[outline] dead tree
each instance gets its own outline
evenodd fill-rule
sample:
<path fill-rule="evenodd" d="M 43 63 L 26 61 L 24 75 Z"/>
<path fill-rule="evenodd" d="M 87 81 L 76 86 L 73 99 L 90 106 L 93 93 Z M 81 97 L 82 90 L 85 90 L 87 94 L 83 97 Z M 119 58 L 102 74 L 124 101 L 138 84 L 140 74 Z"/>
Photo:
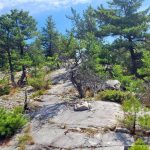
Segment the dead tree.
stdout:
<path fill-rule="evenodd" d="M 27 89 L 25 89 L 25 94 L 24 105 L 23 109 L 25 113 L 27 109 L 28 111 L 28 100 L 27 93 Z"/>
<path fill-rule="evenodd" d="M 101 89 L 103 84 L 103 79 L 91 70 L 88 68 L 84 68 L 83 70 L 82 66 L 78 65 L 80 66 L 75 66 L 71 68 L 69 72 L 70 74 L 70 79 L 72 83 L 77 90 L 79 94 L 80 98 L 85 98 L 86 96 L 86 91 L 87 89 L 91 91 L 93 94 L 94 96 L 94 92 L 95 93 Z"/>

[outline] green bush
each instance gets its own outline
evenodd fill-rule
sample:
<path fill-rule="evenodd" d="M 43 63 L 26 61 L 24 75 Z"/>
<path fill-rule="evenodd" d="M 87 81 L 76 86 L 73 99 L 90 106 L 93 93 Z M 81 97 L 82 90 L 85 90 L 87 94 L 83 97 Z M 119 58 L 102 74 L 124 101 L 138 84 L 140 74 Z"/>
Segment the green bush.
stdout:
<path fill-rule="evenodd" d="M 8 79 L 7 78 L 5 79 L 1 79 L 0 82 L 0 96 L 4 95 L 8 95 L 10 92 L 10 86 L 8 84 Z"/>
<path fill-rule="evenodd" d="M 97 99 L 99 99 L 105 101 L 109 101 L 114 102 L 121 103 L 123 100 L 128 99 L 133 96 L 131 93 L 127 92 L 120 91 L 114 90 L 106 90 L 104 91 L 103 91 L 99 93 L 98 94 Z"/>
<path fill-rule="evenodd" d="M 133 145 L 130 149 L 129 147 L 129 150 L 149 150 L 149 146 L 144 143 L 141 139 L 138 139 Z"/>
<path fill-rule="evenodd" d="M 140 86 L 144 84 L 143 80 L 140 79 L 135 77 L 134 75 L 130 75 L 127 73 L 127 69 L 122 67 L 123 66 L 118 65 L 114 65 L 113 67 L 113 71 L 112 71 L 114 79 L 116 79 L 120 81 L 121 82 L 121 86 L 125 88 L 126 88 L 126 90 L 131 92 L 138 93 L 143 91 L 144 90 L 143 86 Z"/>
<path fill-rule="evenodd" d="M 8 84 L 9 80 L 8 77 L 6 77 L 0 80 L 0 85 L 4 85 Z"/>
<path fill-rule="evenodd" d="M 2 86 L 4 85 L 0 86 L 0 96 L 4 95 L 8 95 L 10 92 L 10 87 L 7 85 Z"/>
<path fill-rule="evenodd" d="M 139 113 L 142 109 L 142 105 L 140 101 L 140 100 L 135 97 L 132 97 L 132 98 L 124 100 L 122 104 L 122 108 L 125 114 L 123 121 L 123 125 L 130 130 L 132 134 L 136 134 L 136 128 L 138 116 L 137 113 Z"/>
<path fill-rule="evenodd" d="M 138 121 L 139 125 L 143 128 L 141 129 L 149 130 L 150 128 L 150 115 L 148 114 L 143 115 L 145 116 L 140 116 L 138 119 Z"/>
<path fill-rule="evenodd" d="M 45 91 L 46 90 L 41 89 L 43 90 L 39 90 L 32 94 L 31 98 L 34 98 L 39 96 L 44 95 Z"/>
<path fill-rule="evenodd" d="M 29 85 L 31 85 L 34 89 L 35 90 L 48 89 L 49 81 L 45 80 L 43 76 L 39 76 L 37 77 L 29 78 L 28 81 Z"/>
<path fill-rule="evenodd" d="M 7 137 L 10 137 L 15 134 L 17 130 L 21 128 L 27 123 L 27 119 L 23 116 L 22 111 L 22 109 L 17 107 L 17 108 L 11 111 L 7 111 L 6 109 L 2 108 L 0 108 L 0 139 L 3 139 Z"/>

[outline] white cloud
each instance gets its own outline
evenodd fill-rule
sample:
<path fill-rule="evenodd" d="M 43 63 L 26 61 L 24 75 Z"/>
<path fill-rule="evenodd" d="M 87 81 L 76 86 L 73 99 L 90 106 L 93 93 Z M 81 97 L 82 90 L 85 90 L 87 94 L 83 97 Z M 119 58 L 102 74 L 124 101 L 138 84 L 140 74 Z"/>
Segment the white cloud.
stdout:
<path fill-rule="evenodd" d="M 57 8 L 68 7 L 79 4 L 84 4 L 92 2 L 92 0 L 0 0 L 0 10 L 1 12 L 5 12 L 11 9 L 15 8 L 28 10 L 32 12 L 33 14 L 33 12 L 37 12 L 37 11 L 39 12 L 48 10 L 52 10 Z"/>

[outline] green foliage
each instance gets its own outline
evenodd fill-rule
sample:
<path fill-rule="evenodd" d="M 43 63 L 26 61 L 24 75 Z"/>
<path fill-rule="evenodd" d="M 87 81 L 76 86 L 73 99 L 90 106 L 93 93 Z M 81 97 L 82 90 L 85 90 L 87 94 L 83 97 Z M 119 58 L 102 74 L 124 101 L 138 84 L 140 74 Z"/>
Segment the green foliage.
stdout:
<path fill-rule="evenodd" d="M 96 18 L 94 17 L 95 13 L 94 9 L 90 6 L 83 12 L 83 16 L 82 16 L 78 13 L 77 12 L 75 9 L 71 8 L 71 10 L 72 16 L 67 16 L 67 18 L 71 20 L 72 24 L 72 28 L 71 30 L 74 36 L 78 39 L 84 39 L 86 36 L 88 32 L 93 33 L 95 33 L 97 29 L 96 26 L 97 28 L 96 22 Z"/>
<path fill-rule="evenodd" d="M 35 75 L 37 76 L 34 76 L 28 79 L 28 84 L 34 88 L 34 90 L 37 90 L 48 89 L 50 81 L 46 80 L 45 77 L 46 76 L 44 72 L 43 74 L 43 70 L 39 70 L 38 72 L 39 73 Z"/>
<path fill-rule="evenodd" d="M 86 34 L 85 40 L 81 41 L 83 45 L 82 45 L 85 50 L 83 53 L 83 54 L 85 58 L 84 59 L 86 60 L 83 60 L 83 64 L 85 67 L 85 68 L 87 67 L 94 71 L 94 72 L 98 74 L 102 74 L 104 70 L 103 66 L 100 63 L 100 58 L 99 56 L 102 49 L 102 44 L 98 41 L 97 40 L 97 39 L 93 33 L 87 33 L 87 36 Z"/>
<path fill-rule="evenodd" d="M 149 130 L 150 128 L 150 115 L 148 114 L 143 115 L 145 116 L 141 116 L 138 118 L 138 122 L 139 124 L 142 128 L 143 129 Z"/>
<path fill-rule="evenodd" d="M 34 42 L 30 45 L 29 49 L 28 54 L 29 57 L 31 62 L 31 66 L 34 67 L 35 71 L 37 68 L 41 68 L 43 65 L 45 61 L 45 56 L 44 58 L 41 42 L 40 37 L 37 37 Z"/>
<path fill-rule="evenodd" d="M 141 126 L 142 127 L 147 127 L 145 126 L 149 124 L 149 122 L 145 120 L 147 116 L 139 116 L 139 114 L 138 113 L 142 111 L 143 111 L 141 102 L 137 98 L 133 97 L 132 98 L 125 100 L 122 105 L 123 111 L 125 112 L 124 121 L 123 119 L 124 126 L 128 128 L 133 134 L 136 134 L 136 126 L 137 124 Z"/>
<path fill-rule="evenodd" d="M 46 24 L 42 31 L 41 42 L 44 49 L 45 55 L 45 56 L 49 56 L 52 57 L 58 50 L 57 46 L 58 38 L 58 34 L 56 30 L 55 24 L 53 20 L 52 16 L 49 16 L 46 21 Z"/>
<path fill-rule="evenodd" d="M 149 111 L 148 109 L 143 107 L 140 101 L 141 100 L 139 100 L 134 97 L 130 98 L 132 99 L 128 99 L 124 101 L 123 102 L 122 106 L 124 113 L 125 111 L 125 114 L 123 122 L 124 126 L 131 130 L 131 131 L 135 131 L 133 132 L 135 135 L 136 131 L 136 125 L 138 124 L 141 128 L 143 130 L 149 130 L 150 128 L 150 115 L 145 113 L 147 112 L 145 111 Z M 142 112 L 143 110 L 145 114 L 142 114 L 138 112 Z"/>
<path fill-rule="evenodd" d="M 40 90 L 39 90 L 32 94 L 31 98 L 34 98 L 42 95 L 46 92 L 44 91 L 46 90 L 42 89 Z"/>
<path fill-rule="evenodd" d="M 0 96 L 4 95 L 8 95 L 10 92 L 10 87 L 7 85 L 3 85 L 5 86 L 0 86 Z"/>
<path fill-rule="evenodd" d="M 0 82 L 1 85 L 4 85 L 8 84 L 8 79 L 1 79 Z"/>
<path fill-rule="evenodd" d="M 34 144 L 33 138 L 32 137 L 29 133 L 25 133 L 24 135 L 19 137 L 18 148 L 19 146 L 18 150 L 25 150 L 26 149 L 26 145 L 27 145 L 31 144 L 30 145 Z"/>
<path fill-rule="evenodd" d="M 11 111 L 5 110 L 4 108 L 0 108 L 0 139 L 7 138 L 5 137 L 10 137 L 16 133 L 18 129 L 21 129 L 27 122 L 27 120 L 20 111 L 22 110 L 19 108 L 17 108 Z"/>
<path fill-rule="evenodd" d="M 104 91 L 103 91 L 99 93 L 98 94 L 97 99 L 100 99 L 105 101 L 109 101 L 113 102 L 122 103 L 124 100 L 129 99 L 134 96 L 132 94 L 128 92 L 124 92 L 115 90 L 106 90 Z"/>
<path fill-rule="evenodd" d="M 110 2 L 108 2 L 108 6 L 109 7 L 105 8 L 101 5 L 95 12 L 97 13 L 95 14 L 99 28 L 97 33 L 98 37 L 103 38 L 101 37 L 115 36 L 115 39 L 113 43 L 114 48 L 113 49 L 114 53 L 118 56 L 115 58 L 120 58 L 118 62 L 116 63 L 122 64 L 131 70 L 127 71 L 137 76 L 137 69 L 142 67 L 141 66 L 141 57 L 143 56 L 140 56 L 141 52 L 142 51 L 137 48 L 137 45 L 141 45 L 144 44 L 145 38 L 149 37 L 148 36 L 149 24 L 149 8 L 144 10 L 140 11 L 140 7 L 142 6 L 142 2 L 144 0 L 113 0 Z M 115 53 L 115 51 L 119 51 L 119 53 Z M 124 55 L 120 55 L 121 52 Z"/>
<path fill-rule="evenodd" d="M 53 57 L 47 57 L 45 63 L 45 65 L 50 69 L 48 70 L 53 70 L 57 68 L 59 68 L 60 64 L 61 64 L 59 60 L 58 55 L 55 54 Z"/>
<path fill-rule="evenodd" d="M 1 81 L 0 79 L 0 96 L 4 95 L 8 95 L 10 92 L 10 86 L 8 85 L 8 81 L 6 79 L 2 79 Z"/>
<path fill-rule="evenodd" d="M 140 100 L 139 100 L 135 97 L 133 96 L 129 99 L 125 99 L 127 100 L 123 101 L 122 107 L 124 111 L 124 112 L 135 113 L 136 113 L 140 111 L 142 107 Z"/>
<path fill-rule="evenodd" d="M 124 119 L 121 121 L 124 126 L 128 129 L 132 131 L 133 129 L 134 122 L 135 120 L 134 115 L 126 114 L 125 113 Z"/>
<path fill-rule="evenodd" d="M 142 60 L 143 64 L 142 68 L 141 68 L 138 70 L 139 74 L 144 76 L 144 79 L 148 82 L 150 82 L 150 61 L 149 57 L 150 55 L 150 51 L 147 51 L 143 50 L 143 59 Z"/>
<path fill-rule="evenodd" d="M 79 48 L 79 44 L 77 39 L 75 38 L 74 37 L 72 33 L 71 33 L 67 36 L 61 36 L 61 39 L 60 48 L 62 52 L 62 56 L 60 57 L 64 57 L 62 58 L 66 61 L 69 59 L 75 59 L 76 55 L 77 52 Z"/>
<path fill-rule="evenodd" d="M 118 65 L 114 65 L 113 67 L 113 71 L 112 71 L 113 73 L 113 77 L 121 82 L 122 87 L 125 87 L 127 91 L 138 93 L 143 91 L 144 89 L 145 88 L 140 85 L 143 85 L 143 80 L 137 78 L 133 75 L 126 75 L 127 73 L 127 69 L 123 69 L 122 66 Z"/>
<path fill-rule="evenodd" d="M 128 149 L 131 150 L 149 150 L 149 146 L 144 143 L 143 140 L 139 139 L 138 138 L 131 148 Z"/>
<path fill-rule="evenodd" d="M 45 79 L 41 78 L 35 77 L 34 78 L 30 78 L 28 81 L 29 85 L 30 85 L 36 90 L 40 90 L 44 88 L 47 89 L 48 84 L 47 86 L 48 83 L 43 80 Z"/>

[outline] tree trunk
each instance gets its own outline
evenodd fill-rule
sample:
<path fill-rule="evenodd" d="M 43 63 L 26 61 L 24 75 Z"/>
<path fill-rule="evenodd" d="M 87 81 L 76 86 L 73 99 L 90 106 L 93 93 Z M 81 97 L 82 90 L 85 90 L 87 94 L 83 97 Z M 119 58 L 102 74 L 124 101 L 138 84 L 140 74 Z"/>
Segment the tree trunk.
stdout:
<path fill-rule="evenodd" d="M 14 69 L 13 68 L 11 54 L 9 46 L 7 49 L 8 61 L 9 65 L 10 75 L 11 81 L 13 86 L 17 86 L 16 85 L 13 72 L 14 72 Z"/>
<path fill-rule="evenodd" d="M 136 118 L 137 116 L 135 111 L 134 113 L 133 120 L 134 118 L 133 123 L 132 134 L 135 135 L 136 129 Z"/>
<path fill-rule="evenodd" d="M 22 65 L 22 73 L 21 77 L 18 82 L 19 87 L 20 86 L 23 86 L 24 84 L 24 80 L 26 77 L 26 69 L 25 65 Z M 24 48 L 21 44 L 20 47 L 20 55 L 22 59 L 24 55 L 24 52 L 23 48 Z"/>
<path fill-rule="evenodd" d="M 131 59 L 131 73 L 135 75 L 136 76 L 138 76 L 137 69 L 137 65 L 135 57 L 134 47 L 133 46 L 133 42 L 131 38 L 129 38 L 129 48 Z"/>
<path fill-rule="evenodd" d="M 25 113 L 27 109 L 28 111 L 28 100 L 27 93 L 27 89 L 25 89 L 25 94 L 24 107 L 24 113 Z"/>
<path fill-rule="evenodd" d="M 73 71 L 71 71 L 71 81 L 73 85 L 74 85 L 77 90 L 79 94 L 80 98 L 84 98 L 85 96 L 84 89 L 83 91 L 81 83 L 78 83 L 75 78 L 74 75 Z"/>

